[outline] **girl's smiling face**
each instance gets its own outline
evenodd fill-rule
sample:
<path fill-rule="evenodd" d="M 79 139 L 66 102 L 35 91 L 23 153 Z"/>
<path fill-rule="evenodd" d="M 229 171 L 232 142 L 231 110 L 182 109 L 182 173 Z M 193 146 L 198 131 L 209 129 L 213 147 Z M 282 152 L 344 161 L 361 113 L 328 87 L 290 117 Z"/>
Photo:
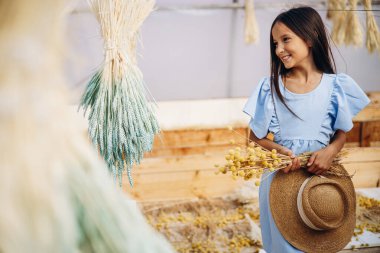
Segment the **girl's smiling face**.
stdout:
<path fill-rule="evenodd" d="M 272 35 L 275 48 L 275 52 L 277 56 L 283 63 L 286 69 L 297 67 L 302 67 L 306 68 L 309 66 L 314 64 L 313 59 L 311 52 L 311 46 L 298 36 L 291 30 L 287 26 L 280 22 L 276 22 L 272 30 Z"/>

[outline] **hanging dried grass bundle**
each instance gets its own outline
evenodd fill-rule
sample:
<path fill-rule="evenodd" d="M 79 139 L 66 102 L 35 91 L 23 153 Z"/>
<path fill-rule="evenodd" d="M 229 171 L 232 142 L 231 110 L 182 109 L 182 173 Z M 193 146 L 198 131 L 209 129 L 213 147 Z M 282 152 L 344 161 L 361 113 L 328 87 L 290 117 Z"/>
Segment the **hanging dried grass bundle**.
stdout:
<path fill-rule="evenodd" d="M 229 150 L 229 153 L 225 155 L 226 163 L 222 166 L 216 165 L 218 172 L 225 174 L 229 171 L 234 179 L 241 177 L 247 180 L 254 178 L 260 178 L 263 173 L 268 170 L 272 172 L 283 169 L 293 162 L 290 157 L 279 153 L 274 149 L 270 151 L 262 147 L 255 142 L 251 142 L 248 147 L 243 150 L 239 147 Z M 339 176 L 350 176 L 344 173 L 340 170 L 340 160 L 346 154 L 341 151 L 333 161 L 331 168 L 324 173 Z M 311 151 L 298 155 L 302 167 L 306 166 L 312 154 Z M 260 184 L 257 180 L 256 185 Z"/>
<path fill-rule="evenodd" d="M 361 46 L 363 42 L 363 33 L 361 25 L 359 21 L 357 13 L 356 14 L 358 0 L 349 0 L 349 10 L 347 14 L 347 20 L 345 36 L 345 44 L 348 45 Z"/>
<path fill-rule="evenodd" d="M 347 22 L 346 21 L 347 14 L 346 7 L 346 0 L 336 0 L 338 5 L 337 10 L 335 14 L 333 16 L 333 26 L 331 35 L 333 40 L 337 45 L 341 45 L 343 44 L 345 40 L 346 26 Z"/>
<path fill-rule="evenodd" d="M 337 10 L 338 10 L 340 6 L 339 5 L 339 0 L 329 0 L 327 6 L 327 15 L 326 17 L 331 20 L 334 20 L 334 17 L 337 12 Z"/>
<path fill-rule="evenodd" d="M 258 26 L 254 9 L 254 1 L 252 0 L 245 0 L 245 42 L 246 44 L 250 44 L 254 42 L 257 42 L 259 38 L 259 30 Z"/>
<path fill-rule="evenodd" d="M 380 32 L 373 14 L 372 9 L 372 5 L 370 0 L 363 0 L 364 7 L 366 11 L 366 24 L 367 28 L 366 39 L 366 46 L 369 52 L 372 53 L 377 50 L 380 54 Z"/>
<path fill-rule="evenodd" d="M 104 39 L 105 59 L 102 67 L 91 79 L 82 97 L 81 104 L 85 111 L 89 110 L 89 134 L 93 142 L 104 158 L 115 179 L 118 178 L 121 186 L 123 170 L 127 168 L 129 183 L 133 185 L 131 170 L 133 164 L 139 164 L 143 157 L 144 152 L 151 151 L 154 135 L 159 132 L 159 128 L 152 105 L 147 101 L 142 73 L 136 65 L 136 47 L 138 32 L 143 22 L 153 9 L 155 0 L 90 0 L 91 7 L 96 15 L 101 27 L 101 32 Z"/>
<path fill-rule="evenodd" d="M 168 242 L 152 230 L 136 206 L 123 192 L 114 186 L 105 169 L 105 164 L 99 158 L 68 109 L 68 93 L 65 87 L 62 74 L 63 67 L 64 17 L 65 1 L 61 0 L 50 1 L 42 0 L 13 0 L 0 2 L 0 141 L 0 251 L 4 253 L 44 252 L 65 253 L 69 252 L 96 253 L 110 252 L 114 253 L 135 252 L 147 253 L 156 252 L 165 253 L 174 251 Z"/>

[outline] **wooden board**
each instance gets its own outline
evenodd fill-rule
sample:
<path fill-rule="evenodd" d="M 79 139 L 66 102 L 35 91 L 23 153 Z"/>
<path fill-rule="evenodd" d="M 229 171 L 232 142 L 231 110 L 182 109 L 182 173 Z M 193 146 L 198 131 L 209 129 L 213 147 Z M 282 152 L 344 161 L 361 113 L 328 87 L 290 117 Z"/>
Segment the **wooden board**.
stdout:
<path fill-rule="evenodd" d="M 236 145 L 246 145 L 248 138 L 248 129 L 245 127 L 236 128 L 230 131 L 226 126 L 226 128 L 210 129 L 190 129 L 178 130 L 164 131 L 155 138 L 152 152 L 146 154 L 146 157 L 174 156 L 198 154 L 204 154 L 212 152 L 216 152 L 229 147 L 233 143 Z"/>
<path fill-rule="evenodd" d="M 378 121 L 380 121 L 380 92 L 370 92 L 367 94 L 371 102 L 371 103 L 355 116 L 354 121 L 359 122 Z"/>
<path fill-rule="evenodd" d="M 343 250 L 338 253 L 351 253 L 355 252 L 364 253 L 379 253 L 380 251 L 380 247 L 373 247 L 369 248 L 359 248 L 354 250 L 356 251 L 350 250 Z"/>

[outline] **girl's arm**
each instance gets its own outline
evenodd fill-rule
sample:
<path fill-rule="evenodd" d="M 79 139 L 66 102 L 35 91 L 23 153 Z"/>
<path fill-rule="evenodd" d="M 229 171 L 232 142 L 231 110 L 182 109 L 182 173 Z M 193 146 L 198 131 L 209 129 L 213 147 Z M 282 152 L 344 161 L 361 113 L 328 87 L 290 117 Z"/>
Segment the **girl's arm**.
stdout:
<path fill-rule="evenodd" d="M 337 130 L 335 133 L 328 146 L 320 150 L 313 153 L 309 160 L 308 164 L 306 165 L 310 168 L 308 168 L 308 171 L 317 175 L 321 174 L 330 168 L 332 162 L 335 157 L 340 151 L 343 147 L 346 141 L 346 134 L 345 132 L 341 130 Z"/>
<path fill-rule="evenodd" d="M 295 170 L 300 168 L 300 160 L 293 154 L 291 150 L 272 141 L 265 137 L 265 138 L 260 139 L 256 137 L 256 136 L 251 129 L 249 137 L 250 141 L 252 141 L 258 144 L 268 150 L 276 149 L 279 153 L 290 156 L 292 159 L 292 164 L 291 164 L 282 170 L 286 173 L 290 171 Z"/>

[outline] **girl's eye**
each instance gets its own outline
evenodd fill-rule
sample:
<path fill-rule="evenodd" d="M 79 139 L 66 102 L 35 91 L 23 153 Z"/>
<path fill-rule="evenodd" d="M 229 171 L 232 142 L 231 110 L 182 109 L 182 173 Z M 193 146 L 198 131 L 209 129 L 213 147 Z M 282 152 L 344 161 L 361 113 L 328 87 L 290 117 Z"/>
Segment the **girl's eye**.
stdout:
<path fill-rule="evenodd" d="M 286 42 L 290 40 L 290 39 L 286 37 L 282 40 L 284 40 L 284 42 Z"/>
<path fill-rule="evenodd" d="M 277 46 L 277 42 L 275 42 L 274 45 L 275 49 Z"/>

